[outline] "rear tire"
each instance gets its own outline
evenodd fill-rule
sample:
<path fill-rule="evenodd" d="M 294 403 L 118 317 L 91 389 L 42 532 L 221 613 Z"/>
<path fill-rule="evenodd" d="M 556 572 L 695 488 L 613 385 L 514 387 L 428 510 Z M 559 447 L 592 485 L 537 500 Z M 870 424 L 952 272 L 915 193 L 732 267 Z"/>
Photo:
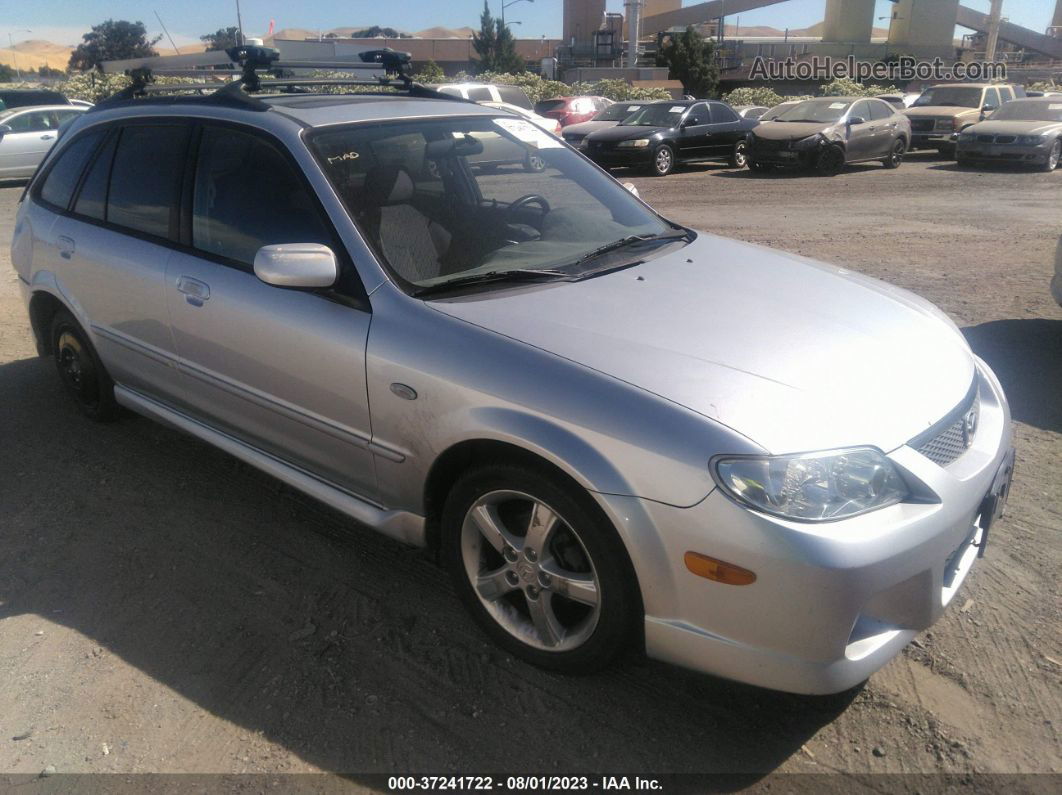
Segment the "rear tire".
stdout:
<path fill-rule="evenodd" d="M 940 155 L 948 159 L 954 159 L 956 155 L 956 146 L 949 144 L 937 147 L 937 150 Z"/>
<path fill-rule="evenodd" d="M 109 422 L 119 418 L 121 411 L 114 397 L 114 383 L 107 373 L 87 335 L 71 314 L 66 309 L 59 309 L 53 318 L 50 331 L 51 351 L 61 380 L 67 392 L 85 416 L 97 422 Z"/>
<path fill-rule="evenodd" d="M 460 598 L 484 631 L 501 647 L 529 663 L 567 673 L 589 673 L 610 664 L 637 636 L 642 613 L 636 583 L 624 546 L 610 524 L 600 515 L 587 494 L 573 493 L 573 486 L 544 470 L 507 463 L 476 467 L 461 476 L 450 492 L 442 512 L 440 533 L 441 553 Z"/>
<path fill-rule="evenodd" d="M 882 161 L 885 168 L 892 169 L 896 169 L 901 165 L 906 149 L 906 144 L 903 138 L 898 138 L 893 145 L 890 155 Z"/>

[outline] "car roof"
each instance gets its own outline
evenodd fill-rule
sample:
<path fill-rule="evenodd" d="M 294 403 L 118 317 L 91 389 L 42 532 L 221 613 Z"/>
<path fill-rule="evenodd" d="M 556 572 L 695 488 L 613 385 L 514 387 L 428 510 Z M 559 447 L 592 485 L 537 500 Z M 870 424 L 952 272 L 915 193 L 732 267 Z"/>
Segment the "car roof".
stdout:
<path fill-rule="evenodd" d="M 282 119 L 302 127 L 316 127 L 359 122 L 476 115 L 497 115 L 500 110 L 457 98 L 436 98 L 414 97 L 398 93 L 324 94 L 306 92 L 297 94 L 248 94 L 249 99 L 256 100 L 244 106 L 239 102 L 210 101 L 211 97 L 182 97 L 157 95 L 141 99 L 122 100 L 112 103 L 102 102 L 85 112 L 87 117 L 102 121 L 106 119 L 181 115 L 242 121 L 257 126 L 276 126 Z M 265 114 L 272 118 L 267 122 L 264 118 Z M 268 108 L 263 114 L 262 105 Z"/>
<path fill-rule="evenodd" d="M 61 111 L 70 111 L 85 112 L 87 109 L 81 106 L 65 104 L 44 104 L 38 105 L 17 106 L 12 108 L 7 108 L 0 110 L 0 113 L 7 115 L 13 115 L 25 112 L 35 112 L 52 110 Z"/>
<path fill-rule="evenodd" d="M 934 88 L 953 87 L 984 88 L 999 87 L 1003 86 L 1008 87 L 1013 87 L 1014 84 L 1006 83 L 967 83 L 943 83 L 930 86 L 927 90 Z"/>

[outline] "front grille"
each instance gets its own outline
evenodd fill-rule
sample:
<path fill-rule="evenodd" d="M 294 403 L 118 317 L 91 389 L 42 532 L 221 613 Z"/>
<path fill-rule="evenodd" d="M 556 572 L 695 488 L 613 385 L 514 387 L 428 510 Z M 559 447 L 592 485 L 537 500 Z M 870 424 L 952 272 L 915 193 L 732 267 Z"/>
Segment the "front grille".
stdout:
<path fill-rule="evenodd" d="M 786 140 L 779 140 L 756 138 L 753 142 L 754 149 L 762 151 L 773 151 L 788 150 L 790 147 L 790 142 Z"/>
<path fill-rule="evenodd" d="M 929 439 L 920 440 L 912 445 L 922 454 L 938 465 L 944 467 L 954 462 L 966 452 L 977 431 L 977 424 L 971 432 L 966 430 L 967 417 L 971 415 L 971 409 L 975 417 L 979 417 L 979 393 L 975 391 L 972 397 L 956 410 L 957 417 Z"/>
<path fill-rule="evenodd" d="M 982 134 L 977 136 L 976 141 L 983 143 L 993 143 L 996 137 L 992 135 L 986 135 Z"/>
<path fill-rule="evenodd" d="M 928 132 L 933 130 L 934 120 L 930 118 L 926 118 L 920 119 L 916 118 L 911 120 L 912 131 L 917 132 Z"/>
<path fill-rule="evenodd" d="M 996 137 L 996 143 L 1001 144 L 1010 144 L 1015 142 L 1015 136 L 1011 135 L 1000 135 Z"/>

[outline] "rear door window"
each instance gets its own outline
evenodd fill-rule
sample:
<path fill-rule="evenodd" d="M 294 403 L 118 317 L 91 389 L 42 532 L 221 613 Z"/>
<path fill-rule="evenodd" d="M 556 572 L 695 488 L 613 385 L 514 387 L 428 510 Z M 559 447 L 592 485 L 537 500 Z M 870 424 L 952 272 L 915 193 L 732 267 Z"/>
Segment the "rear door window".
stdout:
<path fill-rule="evenodd" d="M 188 130 L 185 125 L 135 125 L 122 130 L 112 165 L 106 212 L 106 221 L 129 229 L 159 237 L 175 239 L 179 199 L 179 185 L 185 159 Z"/>
<path fill-rule="evenodd" d="M 91 131 L 79 136 L 64 149 L 49 170 L 39 194 L 42 200 L 55 207 L 62 209 L 67 208 L 81 174 L 102 137 L 102 132 Z"/>
<path fill-rule="evenodd" d="M 83 183 L 74 207 L 75 214 L 101 221 L 106 220 L 106 204 L 111 166 L 118 138 L 118 134 L 113 134 L 100 151 L 91 165 Z"/>
<path fill-rule="evenodd" d="M 9 120 L 5 122 L 14 133 L 35 132 L 42 132 L 56 129 L 58 125 L 54 112 L 46 111 L 34 111 L 19 114 L 14 116 Z"/>
<path fill-rule="evenodd" d="M 868 101 L 871 114 L 871 119 L 876 120 L 883 120 L 892 116 L 893 114 L 892 108 L 885 103 L 884 102 L 875 100 L 876 101 Z"/>
<path fill-rule="evenodd" d="M 219 127 L 208 127 L 203 130 L 195 176 L 192 222 L 193 245 L 200 250 L 249 266 L 253 265 L 255 255 L 261 246 L 285 243 L 320 243 L 334 248 L 335 244 L 329 228 L 321 217 L 319 208 L 290 162 L 271 144 L 256 136 Z"/>
<path fill-rule="evenodd" d="M 713 123 L 721 123 L 738 121 L 739 117 L 730 107 L 722 103 L 713 102 L 708 104 L 711 110 L 712 120 Z"/>

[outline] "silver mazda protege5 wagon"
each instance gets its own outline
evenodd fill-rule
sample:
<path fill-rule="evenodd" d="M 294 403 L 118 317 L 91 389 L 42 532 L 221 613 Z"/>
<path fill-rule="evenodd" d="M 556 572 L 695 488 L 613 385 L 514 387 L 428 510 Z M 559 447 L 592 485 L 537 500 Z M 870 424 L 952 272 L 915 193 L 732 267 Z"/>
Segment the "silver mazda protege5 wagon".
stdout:
<path fill-rule="evenodd" d="M 435 549 L 467 608 L 496 643 L 531 663 L 571 672 L 598 669 L 629 647 L 693 669 L 785 691 L 829 694 L 859 684 L 942 614 L 978 557 L 1007 496 L 1013 457 L 1009 411 L 1000 383 L 942 311 L 910 293 L 830 265 L 690 230 L 663 218 L 582 155 L 518 116 L 422 90 L 387 94 L 247 93 L 237 88 L 206 96 L 159 96 L 102 103 L 72 124 L 31 183 L 18 209 L 12 252 L 40 354 L 54 358 L 62 382 L 86 416 L 109 421 L 124 407 L 192 434 L 400 541 Z"/>

